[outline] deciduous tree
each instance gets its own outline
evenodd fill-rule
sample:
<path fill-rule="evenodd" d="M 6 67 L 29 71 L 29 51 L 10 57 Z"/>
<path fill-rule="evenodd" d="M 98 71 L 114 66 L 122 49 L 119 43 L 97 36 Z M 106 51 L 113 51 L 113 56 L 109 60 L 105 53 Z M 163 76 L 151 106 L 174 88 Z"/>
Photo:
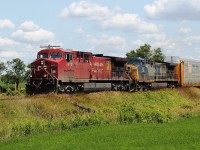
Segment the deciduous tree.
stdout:
<path fill-rule="evenodd" d="M 23 79 L 24 78 L 25 70 L 25 65 L 23 61 L 18 58 L 15 59 L 11 60 L 13 61 L 7 61 L 6 67 L 7 65 L 5 77 L 6 82 L 14 82 L 15 86 L 16 84 L 15 90 L 18 90 L 19 84 Z"/>
<path fill-rule="evenodd" d="M 0 75 L 2 75 L 2 72 L 5 71 L 5 66 L 4 62 L 0 62 Z"/>
<path fill-rule="evenodd" d="M 152 53 L 152 60 L 157 61 L 164 61 L 165 56 L 162 52 L 161 48 L 156 48 L 158 49 L 154 49 Z"/>
<path fill-rule="evenodd" d="M 129 57 L 139 57 L 147 59 L 150 59 L 156 61 L 163 61 L 165 56 L 162 51 L 161 48 L 156 48 L 158 49 L 151 50 L 151 46 L 148 44 L 144 44 L 144 45 L 139 47 L 139 48 L 135 50 L 131 50 L 130 52 L 126 53 L 126 56 Z"/>

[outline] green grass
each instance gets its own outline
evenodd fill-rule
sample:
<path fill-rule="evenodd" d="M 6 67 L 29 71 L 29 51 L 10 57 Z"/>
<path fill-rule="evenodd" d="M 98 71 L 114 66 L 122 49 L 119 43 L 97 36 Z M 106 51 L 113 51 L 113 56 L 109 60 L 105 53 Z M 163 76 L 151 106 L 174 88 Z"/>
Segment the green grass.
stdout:
<path fill-rule="evenodd" d="M 0 140 L 8 140 L 14 137 L 27 136 L 32 134 L 36 134 L 61 131 L 66 130 L 70 130 L 74 128 L 86 126 L 113 125 L 135 124 L 140 123 L 165 123 L 170 122 L 184 118 L 199 116 L 200 112 L 200 89 L 196 88 L 189 88 L 185 89 L 166 90 L 137 93 L 115 92 L 106 92 L 72 95 L 47 95 L 25 96 L 18 96 L 14 97 L 0 96 Z M 78 104 L 95 110 L 95 113 L 89 113 L 72 105 L 72 103 L 78 103 Z"/>
<path fill-rule="evenodd" d="M 169 123 L 161 124 L 143 124 L 121 125 L 83 127 L 69 131 L 64 131 L 56 133 L 51 133 L 38 135 L 34 135 L 27 137 L 16 138 L 11 140 L 7 142 L 0 142 L 0 150 L 15 149 L 30 149 L 28 150 L 37 149 L 46 149 L 50 150 L 59 149 L 88 149 L 86 150 L 101 149 L 103 150 L 108 149 L 146 149 L 150 149 L 154 150 L 159 149 L 185 149 L 192 150 L 200 148 L 200 130 L 199 126 L 200 122 L 200 117 L 192 118 Z"/>

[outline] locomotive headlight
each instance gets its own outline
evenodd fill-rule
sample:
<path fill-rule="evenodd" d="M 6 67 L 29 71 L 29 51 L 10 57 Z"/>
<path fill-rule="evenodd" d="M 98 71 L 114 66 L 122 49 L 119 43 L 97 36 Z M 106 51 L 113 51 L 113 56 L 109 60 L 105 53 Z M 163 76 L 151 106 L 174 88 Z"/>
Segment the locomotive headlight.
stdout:
<path fill-rule="evenodd" d="M 52 69 L 52 73 L 56 74 L 54 73 L 56 73 L 56 69 Z"/>
<path fill-rule="evenodd" d="M 57 71 L 57 64 L 51 64 L 51 73 L 55 74 Z"/>
<path fill-rule="evenodd" d="M 30 75 L 30 78 L 32 78 L 32 75 Z"/>
<path fill-rule="evenodd" d="M 45 73 L 44 75 L 45 79 L 47 76 Z"/>
<path fill-rule="evenodd" d="M 41 59 L 41 65 L 45 64 L 44 63 L 43 59 L 42 61 Z"/>

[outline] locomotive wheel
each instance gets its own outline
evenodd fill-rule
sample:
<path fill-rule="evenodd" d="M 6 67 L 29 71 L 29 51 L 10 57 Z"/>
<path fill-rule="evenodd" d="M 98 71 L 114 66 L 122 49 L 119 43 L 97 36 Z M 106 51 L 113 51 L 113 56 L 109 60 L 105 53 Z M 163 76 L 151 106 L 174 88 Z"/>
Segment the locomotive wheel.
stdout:
<path fill-rule="evenodd" d="M 65 93 L 70 94 L 72 94 L 74 91 L 74 87 L 69 85 L 65 87 Z"/>
<path fill-rule="evenodd" d="M 137 91 L 135 87 L 134 87 L 128 91 L 133 92 Z"/>
<path fill-rule="evenodd" d="M 118 91 L 118 88 L 116 84 L 112 84 L 112 90 L 114 91 Z"/>
<path fill-rule="evenodd" d="M 170 88 L 174 88 L 174 85 L 172 83 L 168 83 L 167 87 Z"/>

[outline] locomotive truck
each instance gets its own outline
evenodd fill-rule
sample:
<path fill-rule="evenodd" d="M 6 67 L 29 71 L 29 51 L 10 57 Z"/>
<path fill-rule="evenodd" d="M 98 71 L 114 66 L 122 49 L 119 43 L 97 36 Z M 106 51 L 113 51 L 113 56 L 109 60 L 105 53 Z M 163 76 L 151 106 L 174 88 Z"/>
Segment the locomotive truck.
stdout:
<path fill-rule="evenodd" d="M 164 62 L 157 62 L 137 57 L 126 58 L 109 56 L 105 56 L 102 54 L 93 54 L 90 52 L 85 52 L 68 49 L 63 49 L 59 47 L 53 47 L 49 46 L 44 49 L 39 51 L 37 55 L 37 59 L 31 63 L 31 72 L 26 87 L 26 91 L 28 94 L 47 93 L 51 92 L 56 93 L 74 93 L 83 91 L 87 92 L 94 91 L 103 91 L 107 90 L 124 91 L 129 91 L 148 90 L 155 87 L 166 87 L 189 86 L 196 86 L 200 85 L 200 61 L 182 60 L 174 61 L 176 57 L 172 57 Z"/>

